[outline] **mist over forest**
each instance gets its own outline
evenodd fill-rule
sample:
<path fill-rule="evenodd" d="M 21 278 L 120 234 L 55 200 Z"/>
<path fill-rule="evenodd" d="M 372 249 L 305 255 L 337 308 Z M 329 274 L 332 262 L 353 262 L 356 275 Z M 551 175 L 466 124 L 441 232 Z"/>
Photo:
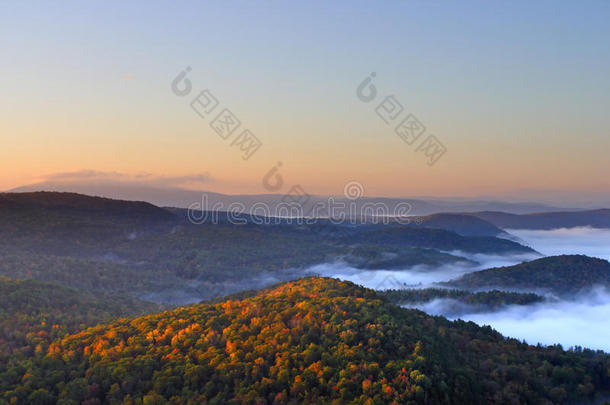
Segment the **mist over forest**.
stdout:
<path fill-rule="evenodd" d="M 569 299 L 557 297 L 551 293 L 546 293 L 544 302 L 527 305 L 508 305 L 490 312 L 480 312 L 454 299 L 442 298 L 423 303 L 406 306 L 436 315 L 444 315 L 451 319 L 461 319 L 473 321 L 480 325 L 489 325 L 506 335 L 524 340 L 531 344 L 542 344 L 546 345 L 559 343 L 566 347 L 580 346 L 610 351 L 610 330 L 606 321 L 610 318 L 610 293 L 606 286 L 595 286 Z M 514 265 L 541 257 L 535 254 L 498 255 L 468 254 L 458 251 L 450 251 L 452 255 L 463 257 L 478 264 L 474 265 L 468 262 L 429 267 L 424 265 L 392 270 L 370 270 L 354 268 L 340 262 L 321 264 L 307 269 L 315 274 L 347 280 L 374 289 L 394 289 L 413 288 L 422 289 L 436 287 L 441 283 L 456 279 L 463 275 L 485 269 Z M 528 246 L 546 256 L 565 254 L 579 254 L 610 260 L 610 229 L 597 229 L 589 227 L 579 227 L 548 230 L 526 230 L 506 229 L 509 233 Z M 507 289 L 500 285 L 487 288 L 520 292 L 531 292 L 531 290 Z"/>

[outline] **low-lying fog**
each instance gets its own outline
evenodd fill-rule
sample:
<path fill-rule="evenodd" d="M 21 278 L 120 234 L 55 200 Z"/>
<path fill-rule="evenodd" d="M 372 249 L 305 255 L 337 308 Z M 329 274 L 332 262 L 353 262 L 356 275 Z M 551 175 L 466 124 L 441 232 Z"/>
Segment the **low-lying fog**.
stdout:
<path fill-rule="evenodd" d="M 547 231 L 531 230 L 508 230 L 509 233 L 519 238 L 526 244 L 543 254 L 548 256 L 566 254 L 586 254 L 584 255 L 610 260 L 610 229 L 596 229 L 588 227 L 579 227 L 567 229 L 565 228 Z"/>
<path fill-rule="evenodd" d="M 531 254 L 499 255 L 469 254 L 458 251 L 452 251 L 447 253 L 480 263 L 474 266 L 467 261 L 461 263 L 433 266 L 419 265 L 403 269 L 383 270 L 373 270 L 359 269 L 342 262 L 327 263 L 314 266 L 308 269 L 309 272 L 317 275 L 337 278 L 354 282 L 369 288 L 378 289 L 421 288 L 431 287 L 436 283 L 451 280 L 464 274 L 492 267 L 508 266 L 539 258 L 539 255 Z"/>
<path fill-rule="evenodd" d="M 610 295 L 607 291 L 597 290 L 574 301 L 559 301 L 548 303 L 541 303 L 527 306 L 511 305 L 500 311 L 489 313 L 467 313 L 463 313 L 458 316 L 451 316 L 456 307 L 456 301 L 447 299 L 438 299 L 415 307 L 432 315 L 444 315 L 451 319 L 459 318 L 472 321 L 480 325 L 490 325 L 502 334 L 524 340 L 532 344 L 541 343 L 545 345 L 560 343 L 566 348 L 574 346 L 579 346 L 602 350 L 610 352 Z"/>
<path fill-rule="evenodd" d="M 497 312 L 479 313 L 460 313 L 459 318 L 473 321 L 481 325 L 490 325 L 504 335 L 526 340 L 530 344 L 548 344 L 561 343 L 564 347 L 579 346 L 610 351 L 610 293 L 598 290 L 575 301 L 557 301 L 526 306 L 510 306 Z M 351 281 L 364 286 L 377 289 L 400 288 L 425 288 L 439 282 L 456 278 L 465 273 L 487 268 L 516 264 L 537 258 L 533 255 L 501 256 L 479 255 L 468 255 L 458 252 L 448 252 L 481 263 L 474 267 L 466 263 L 436 267 L 418 266 L 401 270 L 367 270 L 357 269 L 340 262 L 318 265 L 308 269 L 312 273 Z M 581 254 L 610 260 L 610 229 L 573 228 L 544 231 L 518 230 L 508 230 L 526 244 L 544 255 Z M 455 302 L 451 300 L 436 300 L 418 307 L 429 313 L 454 317 Z"/>

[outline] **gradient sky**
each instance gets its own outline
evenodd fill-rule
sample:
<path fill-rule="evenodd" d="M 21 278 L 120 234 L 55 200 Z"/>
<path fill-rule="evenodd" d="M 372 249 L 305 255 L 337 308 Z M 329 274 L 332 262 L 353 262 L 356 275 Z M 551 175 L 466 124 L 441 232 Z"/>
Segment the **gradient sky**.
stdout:
<path fill-rule="evenodd" d="M 54 174 L 86 170 L 119 173 L 123 176 L 146 174 L 168 178 L 206 174 L 202 188 L 227 193 L 265 193 L 260 178 L 280 160 L 286 188 L 299 183 L 308 193 L 339 194 L 347 181 L 360 181 L 369 196 L 508 196 L 516 190 L 565 190 L 578 192 L 610 192 L 610 158 L 610 1 L 428 2 L 281 2 L 277 1 L 153 2 L 48 2 L 14 1 L 0 3 L 0 137 L 0 190 L 35 182 Z M 171 92 L 169 83 L 188 65 L 194 92 L 209 88 L 264 144 L 248 162 L 188 107 L 192 97 L 179 98 Z M 448 151 L 432 168 L 423 155 L 401 141 L 373 110 L 385 95 L 393 95 L 446 145 Z M 380 94 L 375 102 L 367 105 L 356 98 L 356 88 L 369 73 L 376 72 L 375 84 Z"/>

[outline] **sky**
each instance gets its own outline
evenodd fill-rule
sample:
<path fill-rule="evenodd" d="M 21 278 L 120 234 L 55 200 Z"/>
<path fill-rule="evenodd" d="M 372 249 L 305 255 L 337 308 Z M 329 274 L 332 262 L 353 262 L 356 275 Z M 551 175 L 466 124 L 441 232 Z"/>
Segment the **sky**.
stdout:
<path fill-rule="evenodd" d="M 492 196 L 500 198 L 609 194 L 610 144 L 610 1 L 562 2 L 336 1 L 282 2 L 278 1 L 140 2 L 99 1 L 83 2 L 9 1 L 0 3 L 0 191 L 69 174 L 97 173 L 107 176 L 199 180 L 186 186 L 233 194 L 269 192 L 261 179 L 279 162 L 285 190 L 297 183 L 311 194 L 340 194 L 348 181 L 361 182 L 368 196 Z M 413 144 L 406 143 L 393 130 L 410 113 L 427 129 Z M 242 124 L 225 140 L 211 128 L 210 122 L 227 107 Z M 207 88 L 219 103 L 211 115 L 201 118 L 190 105 Z M 246 128 L 263 144 L 246 161 L 237 141 Z M 404 107 L 388 124 L 376 112 L 389 95 Z M 375 99 L 366 103 L 357 96 L 357 87 L 374 71 Z M 190 93 L 181 97 L 172 90 L 172 81 L 189 66 Z M 424 147 L 432 134 L 445 151 L 432 165 Z"/>

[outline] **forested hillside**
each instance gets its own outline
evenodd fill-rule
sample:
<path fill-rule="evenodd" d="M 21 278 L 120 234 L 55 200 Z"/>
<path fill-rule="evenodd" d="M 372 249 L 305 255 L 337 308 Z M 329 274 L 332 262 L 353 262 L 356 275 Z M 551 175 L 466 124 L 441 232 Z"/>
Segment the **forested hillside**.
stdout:
<path fill-rule="evenodd" d="M 562 295 L 571 295 L 597 286 L 604 287 L 610 287 L 610 263 L 606 260 L 594 258 L 582 255 L 562 255 L 539 259 L 512 266 L 488 269 L 467 274 L 458 279 L 444 284 L 459 288 L 482 289 L 496 288 L 505 289 L 538 290 L 543 290 Z"/>
<path fill-rule="evenodd" d="M 17 280 L 0 277 L 0 364 L 12 356 L 21 357 L 45 352 L 52 341 L 94 325 L 107 322 L 121 317 L 138 315 L 158 311 L 158 306 L 121 295 L 85 292 L 32 280 Z"/>
<path fill-rule="evenodd" d="M 307 278 L 263 291 L 249 298 L 195 305 L 130 320 L 120 320 L 66 337 L 52 345 L 48 350 L 0 373 L 0 398 L 11 403 L 67 404 L 94 403 L 194 404 L 201 403 L 396 403 L 463 404 L 518 403 L 566 403 L 572 400 L 588 400 L 610 388 L 608 355 L 586 350 L 567 352 L 558 347 L 534 347 L 503 337 L 489 328 L 461 321 L 453 322 L 418 311 L 400 308 L 377 296 L 374 292 L 349 283 L 323 278 Z"/>
<path fill-rule="evenodd" d="M 452 231 L 464 236 L 499 236 L 507 235 L 507 233 L 493 224 L 478 217 L 466 214 L 439 213 L 427 216 L 415 217 L 411 220 L 413 225 L 419 227 L 443 229 Z"/>

